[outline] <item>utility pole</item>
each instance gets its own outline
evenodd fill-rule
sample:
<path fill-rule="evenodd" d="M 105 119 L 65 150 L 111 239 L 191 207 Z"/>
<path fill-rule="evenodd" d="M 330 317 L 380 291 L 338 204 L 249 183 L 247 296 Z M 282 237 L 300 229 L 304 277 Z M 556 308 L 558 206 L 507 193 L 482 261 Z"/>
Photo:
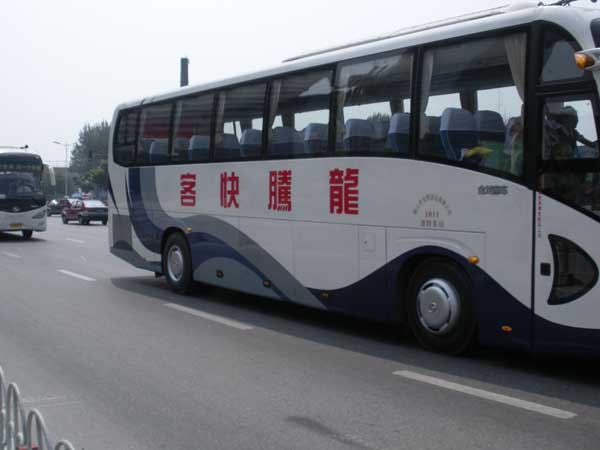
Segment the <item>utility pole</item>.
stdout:
<path fill-rule="evenodd" d="M 68 197 L 68 177 L 69 167 L 68 148 L 69 144 L 65 142 L 66 143 L 64 143 L 57 141 L 53 141 L 54 144 L 64 146 L 65 150 L 65 197 Z"/>

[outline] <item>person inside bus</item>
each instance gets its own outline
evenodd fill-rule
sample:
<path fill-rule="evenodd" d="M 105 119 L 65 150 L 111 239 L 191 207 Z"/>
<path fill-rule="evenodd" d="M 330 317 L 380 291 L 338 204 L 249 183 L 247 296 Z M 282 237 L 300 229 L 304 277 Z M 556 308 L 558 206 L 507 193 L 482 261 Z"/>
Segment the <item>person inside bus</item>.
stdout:
<path fill-rule="evenodd" d="M 556 114 L 547 111 L 547 119 L 545 124 L 546 130 L 546 151 L 550 150 L 550 153 L 545 155 L 545 159 L 558 160 L 565 160 L 580 158 L 580 152 L 578 152 L 578 143 L 582 144 L 595 153 L 596 158 L 598 154 L 597 142 L 593 142 L 584 137 L 577 129 L 579 122 L 578 112 L 571 106 L 562 107 Z"/>
<path fill-rule="evenodd" d="M 521 176 L 523 172 L 523 133 L 522 116 L 509 119 L 506 129 L 506 138 L 504 146 L 504 153 L 508 156 L 510 167 L 509 171 L 512 175 Z"/>

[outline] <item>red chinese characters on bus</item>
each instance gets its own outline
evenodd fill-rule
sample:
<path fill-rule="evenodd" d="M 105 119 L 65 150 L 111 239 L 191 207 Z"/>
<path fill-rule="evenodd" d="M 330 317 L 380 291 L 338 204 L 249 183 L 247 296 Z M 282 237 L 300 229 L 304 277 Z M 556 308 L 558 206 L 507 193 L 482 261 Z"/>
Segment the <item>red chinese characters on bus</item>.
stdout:
<path fill-rule="evenodd" d="M 188 207 L 192 207 L 196 206 L 196 174 L 187 173 L 180 175 L 180 200 L 181 206 Z"/>
<path fill-rule="evenodd" d="M 330 187 L 330 213 L 340 215 L 344 214 L 349 215 L 359 215 L 359 169 L 350 169 L 335 169 L 330 171 L 330 177 L 329 181 Z"/>
<path fill-rule="evenodd" d="M 271 210 L 283 212 L 287 212 L 292 211 L 292 170 L 280 170 L 278 171 L 269 171 L 269 198 L 268 209 Z"/>
<path fill-rule="evenodd" d="M 239 183 L 239 177 L 233 172 L 230 174 L 226 172 L 222 172 L 220 176 L 220 204 L 222 208 L 240 208 L 237 197 L 238 197 L 240 192 Z"/>

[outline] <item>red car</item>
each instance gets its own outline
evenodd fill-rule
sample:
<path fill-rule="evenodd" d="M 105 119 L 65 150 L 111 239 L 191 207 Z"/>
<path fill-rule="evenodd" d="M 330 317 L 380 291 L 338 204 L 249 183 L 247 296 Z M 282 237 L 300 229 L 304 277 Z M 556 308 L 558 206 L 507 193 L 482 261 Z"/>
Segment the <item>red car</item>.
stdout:
<path fill-rule="evenodd" d="M 87 225 L 92 221 L 100 221 L 104 225 L 106 225 L 108 221 L 108 208 L 104 203 L 98 200 L 77 200 L 72 203 L 70 207 L 64 209 L 61 215 L 63 224 L 66 224 L 70 221 L 77 221 L 81 225 Z"/>

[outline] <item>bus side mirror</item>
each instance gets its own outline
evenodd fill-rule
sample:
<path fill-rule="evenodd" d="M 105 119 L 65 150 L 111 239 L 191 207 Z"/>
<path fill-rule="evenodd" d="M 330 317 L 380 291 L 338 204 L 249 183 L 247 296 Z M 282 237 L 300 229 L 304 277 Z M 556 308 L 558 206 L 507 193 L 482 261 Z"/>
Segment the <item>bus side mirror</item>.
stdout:
<path fill-rule="evenodd" d="M 50 180 L 50 185 L 54 187 L 55 185 L 56 187 L 56 178 L 54 168 L 50 166 L 46 165 L 44 165 L 44 168 L 47 173 L 48 173 Z"/>

